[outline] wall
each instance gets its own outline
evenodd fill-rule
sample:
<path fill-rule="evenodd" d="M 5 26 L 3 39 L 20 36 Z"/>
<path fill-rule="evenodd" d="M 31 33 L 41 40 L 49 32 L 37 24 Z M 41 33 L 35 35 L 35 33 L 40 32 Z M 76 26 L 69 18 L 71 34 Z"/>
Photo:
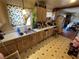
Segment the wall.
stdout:
<path fill-rule="evenodd" d="M 73 15 L 71 19 L 71 22 L 79 22 L 79 13 L 77 13 Z"/>
<path fill-rule="evenodd" d="M 4 2 L 0 0 L 0 22 L 4 23 L 3 24 L 3 25 L 0 29 L 5 32 L 9 32 L 13 29 L 12 28 L 10 25 L 9 21 L 8 14 L 6 6 L 6 2 L 5 4 Z"/>

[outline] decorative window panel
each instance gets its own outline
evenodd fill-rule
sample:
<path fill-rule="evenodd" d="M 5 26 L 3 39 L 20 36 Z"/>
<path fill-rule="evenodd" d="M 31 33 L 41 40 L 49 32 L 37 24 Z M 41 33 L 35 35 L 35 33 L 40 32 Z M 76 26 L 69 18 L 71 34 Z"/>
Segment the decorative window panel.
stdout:
<path fill-rule="evenodd" d="M 22 8 L 20 7 L 15 6 L 11 5 L 8 5 L 7 8 L 8 8 L 9 18 L 12 25 L 13 26 L 19 26 L 24 25 L 25 22 L 24 19 L 22 12 Z"/>

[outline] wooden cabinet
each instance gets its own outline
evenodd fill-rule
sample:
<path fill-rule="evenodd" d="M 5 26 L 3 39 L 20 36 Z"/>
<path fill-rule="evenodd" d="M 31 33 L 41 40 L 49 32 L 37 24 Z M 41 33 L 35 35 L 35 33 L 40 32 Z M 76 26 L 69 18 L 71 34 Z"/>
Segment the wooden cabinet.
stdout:
<path fill-rule="evenodd" d="M 46 8 L 38 7 L 37 8 L 37 21 L 42 21 L 40 22 L 45 21 L 46 21 Z"/>
<path fill-rule="evenodd" d="M 22 38 L 23 45 L 23 49 L 24 51 L 33 46 L 33 41 L 31 36 L 29 35 Z"/>
<path fill-rule="evenodd" d="M 2 43 L 4 44 L 0 44 L 1 45 L 0 49 L 0 53 L 1 53 L 5 56 L 6 56 L 16 51 L 17 49 L 17 45 L 15 40 L 11 40 L 13 41 L 9 41 Z"/>
<path fill-rule="evenodd" d="M 25 9 L 30 8 L 30 9 L 35 7 L 35 4 L 36 0 L 23 0 L 24 2 L 24 7 Z"/>
<path fill-rule="evenodd" d="M 47 30 L 45 30 L 41 33 L 43 33 L 43 39 L 46 39 L 46 34 Z"/>
<path fill-rule="evenodd" d="M 15 40 L 17 41 L 17 47 L 19 52 L 22 52 L 23 50 L 23 44 L 22 39 L 18 38 L 20 39 Z"/>
<path fill-rule="evenodd" d="M 45 39 L 46 39 L 51 36 L 53 35 L 53 28 L 51 29 L 44 30 L 43 34 L 44 38 Z"/>
<path fill-rule="evenodd" d="M 41 42 L 44 38 L 44 33 L 43 32 L 45 31 L 40 31 L 39 34 L 39 39 Z M 37 36 L 37 38 L 38 38 L 38 37 Z"/>
<path fill-rule="evenodd" d="M 17 45 L 16 40 L 12 40 L 2 43 L 4 44 L 6 49 L 8 53 L 9 54 L 10 54 L 14 53 L 17 49 Z"/>
<path fill-rule="evenodd" d="M 6 3 L 11 5 L 15 5 L 20 7 L 24 7 L 23 6 L 22 0 L 6 0 Z"/>
<path fill-rule="evenodd" d="M 5 56 L 9 55 L 8 54 L 8 51 L 4 48 L 6 47 L 1 46 L 3 47 L 0 47 L 0 53 L 1 53 Z"/>
<path fill-rule="evenodd" d="M 3 43 L 4 44 L 4 46 L 2 44 L 0 44 L 0 53 L 3 53 L 6 56 L 16 51 L 17 50 L 21 53 L 22 52 L 26 51 L 28 48 L 32 47 L 34 45 L 38 44 L 39 42 L 41 42 L 42 40 L 46 39 L 49 37 L 53 34 L 53 29 L 42 30 L 44 31 L 37 32 L 30 35 L 25 36 L 12 40 Z M 4 47 L 4 46 L 6 46 Z"/>
<path fill-rule="evenodd" d="M 56 20 L 55 21 L 56 25 L 58 29 L 58 32 L 61 33 L 62 33 L 63 29 L 63 24 L 64 20 L 65 20 L 63 16 L 58 16 Z M 68 20 L 68 19 L 67 18 L 67 20 Z"/>
<path fill-rule="evenodd" d="M 35 33 L 31 35 L 32 44 L 35 45 L 37 43 L 36 34 L 38 33 Z"/>
<path fill-rule="evenodd" d="M 5 46 L 7 50 L 9 55 L 13 53 L 17 50 L 17 46 L 16 43 L 15 43 Z"/>
<path fill-rule="evenodd" d="M 48 30 L 48 37 L 52 36 L 53 34 L 53 28 L 52 28 Z"/>

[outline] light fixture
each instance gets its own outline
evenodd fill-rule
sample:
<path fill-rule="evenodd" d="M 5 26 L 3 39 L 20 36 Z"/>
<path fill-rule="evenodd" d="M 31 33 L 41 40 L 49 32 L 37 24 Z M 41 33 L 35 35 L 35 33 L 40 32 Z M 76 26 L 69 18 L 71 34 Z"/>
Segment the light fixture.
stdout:
<path fill-rule="evenodd" d="M 78 0 L 70 0 L 70 3 L 74 3 Z"/>

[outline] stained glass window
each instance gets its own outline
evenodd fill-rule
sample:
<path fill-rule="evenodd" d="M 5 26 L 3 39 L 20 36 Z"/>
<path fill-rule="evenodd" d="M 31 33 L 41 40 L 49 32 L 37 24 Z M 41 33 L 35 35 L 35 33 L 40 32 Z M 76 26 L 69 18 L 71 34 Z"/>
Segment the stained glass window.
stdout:
<path fill-rule="evenodd" d="M 15 6 L 11 5 L 7 5 L 9 17 L 10 21 L 12 25 L 13 26 L 17 26 L 24 25 L 25 22 L 24 19 L 22 11 L 23 9 L 20 7 Z"/>

